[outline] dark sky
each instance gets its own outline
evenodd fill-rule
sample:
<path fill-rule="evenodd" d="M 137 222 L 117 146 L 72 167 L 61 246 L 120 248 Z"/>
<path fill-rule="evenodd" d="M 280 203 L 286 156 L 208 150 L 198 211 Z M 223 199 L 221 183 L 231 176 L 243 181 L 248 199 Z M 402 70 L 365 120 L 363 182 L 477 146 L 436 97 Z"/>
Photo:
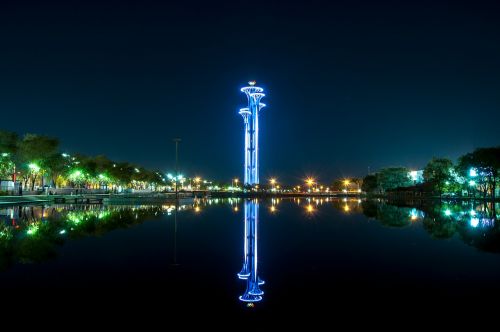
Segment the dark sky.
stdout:
<path fill-rule="evenodd" d="M 477 147 L 498 145 L 500 116 L 500 5 L 499 1 L 462 3 L 457 1 L 302 1 L 230 1 L 226 2 L 164 1 L 111 2 L 69 1 L 49 2 L 2 1 L 0 5 L 0 96 L 1 128 L 23 133 L 32 132 L 60 137 L 64 150 L 94 155 L 105 154 L 114 159 L 131 161 L 150 167 L 171 170 L 174 164 L 174 137 L 181 137 L 180 160 L 184 172 L 224 180 L 237 176 L 242 177 L 243 121 L 237 110 L 247 102 L 239 88 L 254 78 L 265 90 L 267 107 L 261 112 L 261 177 L 277 176 L 285 181 L 297 181 L 310 174 L 326 181 L 339 176 L 357 176 L 384 166 L 422 167 L 433 156 L 457 157 Z"/>

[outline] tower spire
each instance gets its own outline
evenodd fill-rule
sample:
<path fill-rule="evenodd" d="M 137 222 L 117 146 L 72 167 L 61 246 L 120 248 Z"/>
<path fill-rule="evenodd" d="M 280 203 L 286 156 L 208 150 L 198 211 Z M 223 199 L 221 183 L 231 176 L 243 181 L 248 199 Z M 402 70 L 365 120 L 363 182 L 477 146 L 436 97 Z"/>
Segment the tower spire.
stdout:
<path fill-rule="evenodd" d="M 244 120 L 245 143 L 244 156 L 244 185 L 254 185 L 259 183 L 259 172 L 258 151 L 259 147 L 258 136 L 258 116 L 261 109 L 267 105 L 260 102 L 260 101 L 265 95 L 262 88 L 255 86 L 257 81 L 248 81 L 249 86 L 241 88 L 241 91 L 246 94 L 248 102 L 247 107 L 241 108 L 239 112 L 242 116 Z"/>

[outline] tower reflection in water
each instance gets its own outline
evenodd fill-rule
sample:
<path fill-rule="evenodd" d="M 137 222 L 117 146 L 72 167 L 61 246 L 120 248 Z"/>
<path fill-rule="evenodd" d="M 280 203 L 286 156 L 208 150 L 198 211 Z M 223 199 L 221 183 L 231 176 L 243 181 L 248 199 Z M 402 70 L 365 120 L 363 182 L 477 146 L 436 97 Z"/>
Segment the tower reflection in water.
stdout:
<path fill-rule="evenodd" d="M 257 200 L 246 200 L 244 203 L 244 258 L 243 267 L 240 273 L 238 273 L 238 278 L 246 280 L 247 285 L 245 293 L 238 298 L 244 302 L 257 302 L 262 300 L 262 295 L 265 293 L 260 289 L 260 285 L 264 284 L 264 281 L 259 278 L 258 273 L 258 215 L 259 205 Z"/>

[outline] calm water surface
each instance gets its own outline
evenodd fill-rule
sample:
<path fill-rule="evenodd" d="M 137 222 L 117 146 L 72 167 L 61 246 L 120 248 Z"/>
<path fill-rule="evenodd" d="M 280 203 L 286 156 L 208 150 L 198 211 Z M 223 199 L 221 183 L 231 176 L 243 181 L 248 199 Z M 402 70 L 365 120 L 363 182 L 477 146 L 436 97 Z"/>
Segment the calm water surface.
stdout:
<path fill-rule="evenodd" d="M 283 200 L 211 199 L 178 206 L 143 206 L 58 205 L 7 207 L 0 208 L 0 290 L 7 296 L 57 294 L 62 300 L 82 296 L 96 297 L 107 303 L 141 297 L 154 297 L 181 310 L 221 310 L 246 314 L 325 309 L 340 303 L 356 306 L 390 302 L 402 305 L 424 300 L 440 303 L 469 303 L 473 299 L 497 297 L 500 293 L 500 258 L 499 205 L 494 210 L 491 204 L 463 202 L 445 202 L 441 204 L 396 206 L 380 201 L 363 201 L 355 199 L 305 199 Z"/>

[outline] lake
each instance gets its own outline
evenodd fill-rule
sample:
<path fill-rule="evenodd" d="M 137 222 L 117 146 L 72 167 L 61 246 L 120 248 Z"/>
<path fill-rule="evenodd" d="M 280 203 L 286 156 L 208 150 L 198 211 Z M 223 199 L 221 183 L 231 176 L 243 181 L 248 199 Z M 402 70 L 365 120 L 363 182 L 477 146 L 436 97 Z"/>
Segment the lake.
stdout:
<path fill-rule="evenodd" d="M 137 299 L 155 298 L 179 311 L 216 311 L 247 315 L 262 315 L 278 313 L 325 310 L 340 304 L 357 308 L 386 303 L 397 303 L 397 307 L 423 301 L 435 304 L 464 304 L 500 295 L 500 243 L 499 206 L 477 202 L 410 202 L 394 204 L 381 200 L 299 198 L 289 199 L 248 200 L 235 198 L 197 200 L 190 205 L 135 206 L 69 205 L 21 206 L 0 208 L 0 291 L 11 298 L 24 294 L 25 298 L 39 301 L 50 294 L 70 302 L 77 298 L 99 298 L 99 304 L 125 304 Z"/>

